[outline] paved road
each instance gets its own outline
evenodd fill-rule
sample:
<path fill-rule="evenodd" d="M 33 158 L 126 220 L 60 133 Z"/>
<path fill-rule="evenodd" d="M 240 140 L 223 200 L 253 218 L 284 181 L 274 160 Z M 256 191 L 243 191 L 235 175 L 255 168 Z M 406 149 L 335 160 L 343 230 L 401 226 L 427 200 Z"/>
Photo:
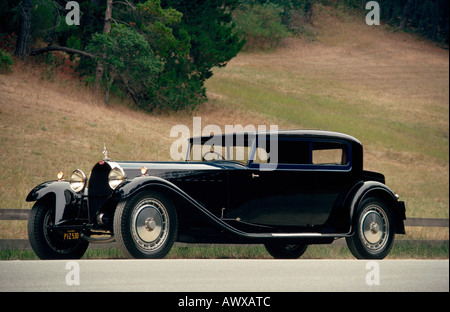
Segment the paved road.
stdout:
<path fill-rule="evenodd" d="M 90 260 L 68 261 L 0 261 L 0 291 L 145 291 L 168 292 L 290 292 L 313 291 L 355 291 L 359 292 L 372 291 L 449 291 L 449 260 L 392 260 L 374 261 L 340 260 L 191 260 L 168 260 Z"/>

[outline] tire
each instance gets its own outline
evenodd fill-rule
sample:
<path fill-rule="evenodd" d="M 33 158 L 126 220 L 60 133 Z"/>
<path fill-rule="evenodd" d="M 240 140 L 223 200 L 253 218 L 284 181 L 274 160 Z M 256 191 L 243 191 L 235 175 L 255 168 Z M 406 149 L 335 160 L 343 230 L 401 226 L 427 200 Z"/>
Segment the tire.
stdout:
<path fill-rule="evenodd" d="M 395 235 L 393 219 L 390 210 L 384 202 L 371 196 L 370 198 L 364 199 L 358 208 L 356 216 L 355 231 L 351 237 L 347 237 L 346 240 L 348 247 L 353 255 L 358 259 L 383 259 L 388 255 L 392 247 Z"/>
<path fill-rule="evenodd" d="M 126 257 L 130 258 L 145 259 L 157 259 L 162 258 L 169 253 L 176 239 L 178 224 L 176 211 L 172 201 L 159 192 L 153 191 L 143 191 L 125 201 L 121 201 L 118 205 L 114 217 L 114 234 L 120 248 Z"/>
<path fill-rule="evenodd" d="M 303 255 L 306 250 L 308 246 L 307 244 L 299 244 L 297 245 L 291 244 L 269 243 L 264 244 L 264 245 L 269 254 L 276 259 L 296 259 Z"/>
<path fill-rule="evenodd" d="M 61 234 L 58 230 L 52 230 L 47 227 L 54 225 L 55 209 L 53 203 L 42 200 L 36 202 L 31 210 L 28 222 L 28 234 L 30 244 L 33 250 L 39 258 L 44 260 L 55 259 L 80 259 L 84 254 L 88 247 L 89 243 L 84 240 L 64 241 Z"/>

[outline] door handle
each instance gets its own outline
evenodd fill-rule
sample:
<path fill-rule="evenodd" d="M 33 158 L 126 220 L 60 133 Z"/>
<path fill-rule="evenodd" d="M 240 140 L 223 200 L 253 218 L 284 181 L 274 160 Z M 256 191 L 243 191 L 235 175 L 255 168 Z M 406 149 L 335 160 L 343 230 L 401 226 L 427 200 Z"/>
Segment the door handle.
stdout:
<path fill-rule="evenodd" d="M 252 178 L 259 178 L 259 174 L 256 174 L 252 173 Z"/>

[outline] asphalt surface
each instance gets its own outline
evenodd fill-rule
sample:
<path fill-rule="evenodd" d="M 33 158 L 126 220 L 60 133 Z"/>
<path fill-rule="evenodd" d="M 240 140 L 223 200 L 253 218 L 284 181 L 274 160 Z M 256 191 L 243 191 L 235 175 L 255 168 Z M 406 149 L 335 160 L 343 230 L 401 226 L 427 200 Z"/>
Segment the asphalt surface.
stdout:
<path fill-rule="evenodd" d="M 377 261 L 355 260 L 233 260 L 229 259 L 217 260 L 164 260 L 100 260 L 54 261 L 0 261 L 0 291 L 26 292 L 47 291 L 65 292 L 80 291 L 103 291 L 200 292 L 301 292 L 305 291 L 354 292 L 389 292 L 393 291 L 449 292 L 449 260 L 387 260 Z"/>

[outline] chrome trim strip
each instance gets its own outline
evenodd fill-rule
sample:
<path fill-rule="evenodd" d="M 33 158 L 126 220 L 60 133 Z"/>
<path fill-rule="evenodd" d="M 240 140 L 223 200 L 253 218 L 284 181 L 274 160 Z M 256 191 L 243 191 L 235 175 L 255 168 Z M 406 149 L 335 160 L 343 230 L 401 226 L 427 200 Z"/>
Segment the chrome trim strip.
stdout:
<path fill-rule="evenodd" d="M 325 234 L 319 233 L 271 233 L 271 236 L 274 237 L 319 237 L 343 237 L 348 236 L 347 234 L 329 233 Z"/>

